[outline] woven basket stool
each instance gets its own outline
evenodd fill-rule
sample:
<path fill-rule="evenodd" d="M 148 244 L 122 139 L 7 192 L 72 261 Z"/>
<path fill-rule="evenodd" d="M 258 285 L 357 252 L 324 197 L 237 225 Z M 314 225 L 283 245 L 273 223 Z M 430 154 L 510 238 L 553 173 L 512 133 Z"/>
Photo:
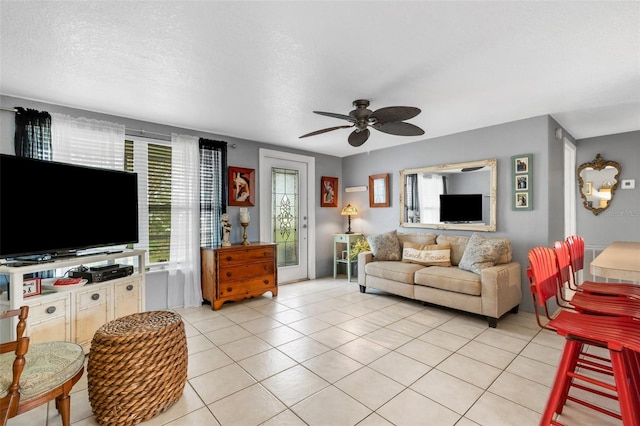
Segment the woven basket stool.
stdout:
<path fill-rule="evenodd" d="M 187 378 L 187 362 L 188 356 L 184 325 L 180 316 L 172 312 L 164 311 L 153 311 L 134 314 L 119 318 L 104 325 L 97 330 L 92 340 L 87 370 L 89 400 L 96 420 L 101 425 L 118 426 L 133 425 L 152 418 L 167 409 L 181 397 Z"/>

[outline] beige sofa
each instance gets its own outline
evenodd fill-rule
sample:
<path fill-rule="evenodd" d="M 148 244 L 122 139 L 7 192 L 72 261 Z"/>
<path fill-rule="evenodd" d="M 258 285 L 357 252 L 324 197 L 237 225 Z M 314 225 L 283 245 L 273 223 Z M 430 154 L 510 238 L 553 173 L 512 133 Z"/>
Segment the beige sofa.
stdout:
<path fill-rule="evenodd" d="M 426 233 L 397 233 L 398 241 L 401 247 L 415 247 L 415 245 L 450 244 L 450 266 L 429 266 L 397 260 L 377 260 L 371 251 L 358 253 L 358 282 L 361 292 L 366 292 L 366 288 L 372 288 L 413 299 L 485 316 L 490 326 L 496 328 L 498 319 L 508 312 L 517 313 L 522 298 L 521 281 L 521 263 L 512 261 L 510 241 L 506 239 L 480 238 L 504 241 L 505 248 L 493 266 L 485 267 L 476 273 L 458 268 L 471 237 L 466 236 Z M 404 248 L 401 253 L 407 254 Z M 414 244 L 404 245 L 408 242 Z"/>

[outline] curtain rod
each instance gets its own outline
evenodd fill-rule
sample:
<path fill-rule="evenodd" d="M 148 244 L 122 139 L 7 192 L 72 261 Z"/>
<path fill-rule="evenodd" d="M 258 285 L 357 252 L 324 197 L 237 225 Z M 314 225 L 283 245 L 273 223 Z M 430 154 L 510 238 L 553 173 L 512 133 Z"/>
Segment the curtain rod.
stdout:
<path fill-rule="evenodd" d="M 0 107 L 0 110 L 5 111 L 12 112 L 16 112 L 18 111 L 14 108 L 8 108 Z"/>

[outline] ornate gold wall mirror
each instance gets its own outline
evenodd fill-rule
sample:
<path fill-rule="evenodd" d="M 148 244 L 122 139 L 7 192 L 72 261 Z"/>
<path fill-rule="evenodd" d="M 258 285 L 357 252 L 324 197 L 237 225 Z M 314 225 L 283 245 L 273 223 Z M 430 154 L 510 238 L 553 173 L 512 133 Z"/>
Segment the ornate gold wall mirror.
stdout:
<path fill-rule="evenodd" d="M 594 161 L 582 164 L 578 167 L 577 174 L 577 178 L 584 207 L 589 210 L 595 215 L 597 215 L 607 209 L 611 203 L 616 189 L 618 188 L 619 177 L 621 172 L 621 167 L 618 162 L 604 160 L 598 152 Z"/>

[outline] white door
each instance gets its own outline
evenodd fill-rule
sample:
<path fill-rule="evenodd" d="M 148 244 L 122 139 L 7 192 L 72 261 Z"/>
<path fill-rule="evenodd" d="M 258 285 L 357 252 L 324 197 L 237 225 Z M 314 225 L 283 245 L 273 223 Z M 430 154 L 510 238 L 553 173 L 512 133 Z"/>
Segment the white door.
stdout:
<path fill-rule="evenodd" d="M 263 149 L 259 149 L 260 188 L 260 237 L 262 241 L 274 242 L 278 244 L 277 250 L 278 264 L 278 282 L 283 283 L 315 278 L 315 220 L 312 202 L 315 198 L 315 186 L 311 177 L 315 176 L 315 159 L 311 157 Z"/>

